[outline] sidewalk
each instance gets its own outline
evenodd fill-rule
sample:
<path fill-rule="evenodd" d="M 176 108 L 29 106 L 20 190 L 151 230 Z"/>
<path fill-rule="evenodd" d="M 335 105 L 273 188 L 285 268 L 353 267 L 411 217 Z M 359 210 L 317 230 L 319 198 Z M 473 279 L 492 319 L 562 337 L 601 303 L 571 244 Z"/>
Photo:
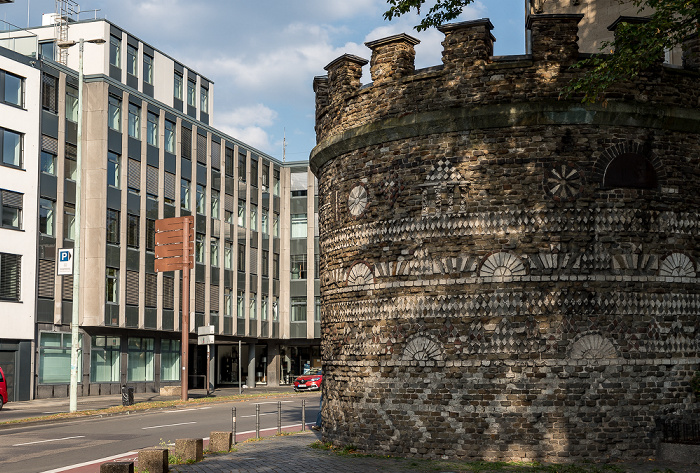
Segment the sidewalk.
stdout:
<path fill-rule="evenodd" d="M 308 431 L 294 435 L 275 437 L 269 437 L 259 441 L 239 443 L 235 447 L 237 451 L 226 454 L 208 454 L 202 462 L 194 464 L 170 465 L 170 471 L 181 473 L 300 473 L 361 473 L 372 472 L 395 473 L 418 473 L 437 472 L 446 473 L 479 471 L 493 473 L 541 473 L 556 471 L 546 466 L 528 468 L 522 465 L 517 470 L 512 466 L 500 470 L 495 466 L 489 470 L 483 462 L 471 468 L 464 462 L 435 461 L 405 458 L 389 458 L 377 456 L 341 455 L 325 450 L 309 447 L 313 443 L 321 438 L 320 432 Z M 618 463 L 610 464 L 607 470 L 603 465 L 595 465 L 588 463 L 578 463 L 579 469 L 565 468 L 572 473 L 599 473 L 605 471 L 612 473 L 698 473 L 700 469 L 699 465 L 684 465 L 648 461 L 636 463 Z"/>

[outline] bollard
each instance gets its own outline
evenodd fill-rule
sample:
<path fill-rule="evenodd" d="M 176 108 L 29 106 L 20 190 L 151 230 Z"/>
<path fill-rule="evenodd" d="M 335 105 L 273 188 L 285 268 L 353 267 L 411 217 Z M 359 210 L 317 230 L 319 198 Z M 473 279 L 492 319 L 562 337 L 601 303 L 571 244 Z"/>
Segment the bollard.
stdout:
<path fill-rule="evenodd" d="M 182 462 L 200 462 L 203 458 L 203 439 L 199 438 L 189 438 L 185 439 L 176 439 L 175 454 Z"/>
<path fill-rule="evenodd" d="M 169 462 L 169 453 L 168 449 L 156 448 L 150 448 L 146 449 L 138 450 L 138 465 L 139 471 L 147 471 L 151 473 L 166 473 L 170 470 L 168 468 Z"/>
<path fill-rule="evenodd" d="M 232 408 L 232 441 L 235 446 L 236 443 L 236 407 Z"/>
<path fill-rule="evenodd" d="M 260 405 L 256 403 L 256 438 L 260 438 Z"/>
<path fill-rule="evenodd" d="M 100 473 L 134 473 L 134 462 L 107 462 L 100 465 Z"/>
<path fill-rule="evenodd" d="M 278 403 L 277 408 L 278 406 L 277 419 L 278 423 L 277 424 L 277 434 L 280 435 L 281 433 L 281 401 L 278 401 Z"/>
<path fill-rule="evenodd" d="M 232 432 L 220 432 L 214 431 L 210 433 L 210 439 L 208 448 L 209 452 L 228 452 L 231 450 L 231 446 Z"/>
<path fill-rule="evenodd" d="M 305 431 L 305 399 L 302 399 L 302 431 Z"/>

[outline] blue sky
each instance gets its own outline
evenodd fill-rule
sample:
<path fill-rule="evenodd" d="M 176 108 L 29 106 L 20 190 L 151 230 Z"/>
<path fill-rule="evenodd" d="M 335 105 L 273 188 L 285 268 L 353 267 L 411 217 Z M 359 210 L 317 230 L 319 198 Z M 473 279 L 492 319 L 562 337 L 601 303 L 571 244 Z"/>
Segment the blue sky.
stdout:
<path fill-rule="evenodd" d="M 440 64 L 442 34 L 435 30 L 418 33 L 412 28 L 419 21 L 412 15 L 386 22 L 382 14 L 387 9 L 386 0 L 265 0 L 251 1 L 229 0 L 115 0 L 86 2 L 79 3 L 83 11 L 99 9 L 98 16 L 108 19 L 141 39 L 196 70 L 215 82 L 213 126 L 281 160 L 283 135 L 287 135 L 287 161 L 305 161 L 315 144 L 313 76 L 326 74 L 323 67 L 338 56 L 348 52 L 370 59 L 370 52 L 363 43 L 403 32 L 422 40 L 417 47 L 416 67 L 421 68 Z M 494 25 L 495 55 L 524 54 L 524 20 L 525 0 L 481 0 L 467 7 L 459 21 L 488 17 Z M 14 4 L 0 5 L 0 19 L 25 28 L 28 17 L 32 26 L 40 24 L 42 13 L 54 12 L 54 0 L 15 0 Z M 367 66 L 362 78 L 363 83 L 371 81 Z"/>

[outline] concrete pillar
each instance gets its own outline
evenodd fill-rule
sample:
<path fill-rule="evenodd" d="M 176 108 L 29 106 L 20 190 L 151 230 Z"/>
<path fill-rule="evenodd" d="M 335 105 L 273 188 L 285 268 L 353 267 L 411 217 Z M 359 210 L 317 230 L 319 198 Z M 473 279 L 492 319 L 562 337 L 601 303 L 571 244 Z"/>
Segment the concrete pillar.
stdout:
<path fill-rule="evenodd" d="M 279 345 L 275 344 L 269 344 L 267 354 L 268 354 L 267 375 L 268 386 L 275 386 L 275 387 L 280 385 L 280 354 Z"/>
<path fill-rule="evenodd" d="M 255 379 L 256 357 L 256 348 L 255 343 L 248 344 L 248 374 L 246 384 L 249 387 L 255 387 Z"/>

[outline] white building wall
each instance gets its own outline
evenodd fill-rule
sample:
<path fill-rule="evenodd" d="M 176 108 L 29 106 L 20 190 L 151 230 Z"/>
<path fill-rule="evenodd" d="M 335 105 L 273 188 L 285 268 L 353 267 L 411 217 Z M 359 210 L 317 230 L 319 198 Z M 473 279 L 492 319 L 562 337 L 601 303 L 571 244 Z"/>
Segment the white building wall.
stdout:
<path fill-rule="evenodd" d="M 41 80 L 40 71 L 33 67 L 0 55 L 0 69 L 25 78 L 24 89 L 24 109 L 0 103 L 0 127 L 23 133 L 23 170 L 0 165 L 0 189 L 23 193 L 22 212 L 22 230 L 0 228 L 0 252 L 21 255 L 21 285 L 20 302 L 0 302 L 0 338 L 34 340 L 34 329 L 36 292 L 37 224 L 40 122 L 41 104 L 40 100 Z"/>

